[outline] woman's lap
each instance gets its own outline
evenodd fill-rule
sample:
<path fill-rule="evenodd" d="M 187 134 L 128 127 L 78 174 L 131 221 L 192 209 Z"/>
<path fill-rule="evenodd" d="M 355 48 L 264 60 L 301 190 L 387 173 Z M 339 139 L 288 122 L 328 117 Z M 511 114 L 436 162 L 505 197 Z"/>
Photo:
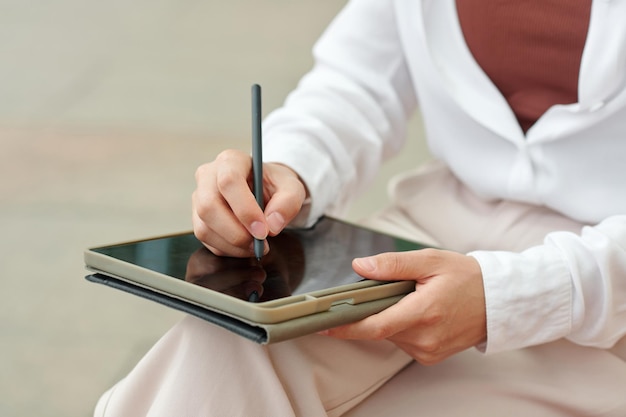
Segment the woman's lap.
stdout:
<path fill-rule="evenodd" d="M 487 357 L 473 348 L 434 366 L 422 367 L 388 342 L 349 342 L 313 335 L 268 346 L 260 346 L 193 317 L 187 317 L 166 334 L 115 389 L 102 397 L 95 415 L 112 416 L 301 416 L 344 415 L 355 417 L 386 415 L 470 416 L 497 415 L 569 416 L 576 415 L 626 415 L 626 362 L 608 351 L 576 346 L 564 340 L 544 345 Z M 395 182 L 391 207 L 364 221 L 367 226 L 461 252 L 479 249 L 521 250 L 541 242 L 545 234 L 554 229 L 576 231 L 582 226 L 545 208 L 501 201 L 484 201 L 466 189 L 443 167 L 433 164 L 420 172 L 404 175 Z"/>

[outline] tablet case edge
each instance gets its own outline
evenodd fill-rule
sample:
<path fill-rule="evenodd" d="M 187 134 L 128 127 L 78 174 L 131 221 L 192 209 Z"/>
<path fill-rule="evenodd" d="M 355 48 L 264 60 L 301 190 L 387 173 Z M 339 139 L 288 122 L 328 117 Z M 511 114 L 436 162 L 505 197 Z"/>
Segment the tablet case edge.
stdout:
<path fill-rule="evenodd" d="M 94 273 L 85 277 L 88 281 L 105 285 L 150 300 L 191 315 L 198 317 L 257 343 L 262 345 L 284 341 L 355 321 L 379 312 L 395 303 L 405 296 L 404 294 L 366 302 L 355 305 L 349 304 L 334 305 L 330 310 L 273 324 L 254 323 L 222 312 L 213 310 L 176 298 L 100 273 Z"/>

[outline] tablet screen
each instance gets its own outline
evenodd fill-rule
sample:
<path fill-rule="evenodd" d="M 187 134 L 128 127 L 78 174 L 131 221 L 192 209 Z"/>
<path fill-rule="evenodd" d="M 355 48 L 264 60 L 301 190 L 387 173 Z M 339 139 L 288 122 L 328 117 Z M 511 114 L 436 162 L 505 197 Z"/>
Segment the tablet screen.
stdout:
<path fill-rule="evenodd" d="M 262 302 L 357 282 L 363 279 L 353 271 L 351 265 L 352 259 L 384 252 L 419 249 L 425 246 L 361 228 L 330 218 L 323 218 L 311 229 L 287 229 L 277 236 L 268 238 L 270 252 L 259 261 L 254 258 L 242 258 L 220 257 L 212 254 L 190 233 L 93 249 L 93 251 L 181 280 L 253 302 Z"/>

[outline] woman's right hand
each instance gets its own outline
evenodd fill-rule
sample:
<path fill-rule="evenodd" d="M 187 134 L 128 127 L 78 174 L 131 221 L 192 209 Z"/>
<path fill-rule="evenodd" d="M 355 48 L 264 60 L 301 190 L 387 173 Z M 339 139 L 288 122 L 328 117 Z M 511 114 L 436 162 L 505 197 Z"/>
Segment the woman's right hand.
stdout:
<path fill-rule="evenodd" d="M 213 253 L 221 256 L 248 257 L 254 255 L 253 238 L 264 239 L 269 235 L 276 236 L 299 213 L 307 194 L 306 187 L 295 172 L 287 166 L 276 163 L 267 163 L 263 165 L 263 188 L 265 211 L 261 210 L 252 192 L 252 161 L 250 155 L 236 150 L 226 150 L 219 154 L 214 161 L 200 166 L 196 172 L 196 188 L 192 197 L 192 222 L 195 235 Z M 266 242 L 264 252 L 268 252 L 269 248 Z"/>

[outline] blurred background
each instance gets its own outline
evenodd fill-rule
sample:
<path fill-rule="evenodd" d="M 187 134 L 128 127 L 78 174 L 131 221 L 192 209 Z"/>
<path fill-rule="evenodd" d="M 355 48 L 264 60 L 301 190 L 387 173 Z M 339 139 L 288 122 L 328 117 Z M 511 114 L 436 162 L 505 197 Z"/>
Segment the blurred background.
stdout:
<path fill-rule="evenodd" d="M 226 148 L 250 149 L 250 84 L 259 82 L 264 88 L 264 114 L 279 106 L 303 73 L 311 67 L 311 45 L 346 1 L 342 0 L 149 0 L 0 0 L 0 405 L 0 416 L 90 416 L 98 396 L 126 374 L 159 337 L 183 315 L 173 310 L 84 281 L 83 250 L 88 247 L 191 229 L 190 196 L 194 186 L 194 169 Z M 375 185 L 354 206 L 347 219 L 354 220 L 382 206 L 386 202 L 385 183 L 391 174 L 426 157 L 420 137 L 421 127 L 418 118 L 411 124 L 411 141 L 404 152 L 384 167 Z"/>

